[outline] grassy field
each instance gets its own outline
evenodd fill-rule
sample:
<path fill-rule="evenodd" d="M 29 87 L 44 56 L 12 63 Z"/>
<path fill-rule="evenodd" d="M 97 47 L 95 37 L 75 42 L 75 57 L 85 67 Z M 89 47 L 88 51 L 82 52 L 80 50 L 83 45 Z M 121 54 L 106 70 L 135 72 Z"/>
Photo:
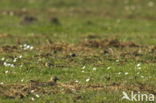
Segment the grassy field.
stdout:
<path fill-rule="evenodd" d="M 134 101 L 122 100 L 123 90 L 129 94 L 133 91 L 136 93 L 144 93 L 156 95 L 156 12 L 155 14 L 156 6 L 156 0 L 1 0 L 0 3 L 0 78 L 0 103 L 82 103 L 130 103 L 134 102 L 141 103 L 147 103 L 150 101 Z"/>

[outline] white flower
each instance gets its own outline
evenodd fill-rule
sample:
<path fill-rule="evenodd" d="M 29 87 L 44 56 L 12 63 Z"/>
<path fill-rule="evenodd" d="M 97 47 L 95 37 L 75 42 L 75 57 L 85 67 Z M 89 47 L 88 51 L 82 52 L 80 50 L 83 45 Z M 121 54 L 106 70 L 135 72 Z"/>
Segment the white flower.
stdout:
<path fill-rule="evenodd" d="M 86 67 L 87 66 L 83 66 L 82 69 L 85 69 Z"/>
<path fill-rule="evenodd" d="M 125 72 L 125 75 L 128 75 L 128 72 Z"/>
<path fill-rule="evenodd" d="M 140 74 L 140 72 L 137 72 L 137 74 Z"/>
<path fill-rule="evenodd" d="M 35 90 L 31 90 L 31 93 L 35 92 L 33 91 Z"/>
<path fill-rule="evenodd" d="M 122 72 L 117 73 L 120 75 L 121 73 Z"/>
<path fill-rule="evenodd" d="M 30 47 L 30 45 L 27 45 L 26 48 L 29 49 Z"/>
<path fill-rule="evenodd" d="M 22 45 L 25 47 L 28 45 L 26 44 Z"/>
<path fill-rule="evenodd" d="M 22 46 L 23 45 L 19 46 L 24 50 L 28 50 L 29 48 L 31 50 L 35 47 L 25 44 Z M 22 54 L 21 56 L 18 57 L 21 58 L 22 58 Z"/>
<path fill-rule="evenodd" d="M 76 80 L 74 81 L 77 83 L 80 81 Z"/>
<path fill-rule="evenodd" d="M 137 63 L 137 67 L 140 67 L 141 66 L 140 62 L 138 65 Z"/>
<path fill-rule="evenodd" d="M 22 55 L 20 55 L 19 58 L 22 58 Z"/>
<path fill-rule="evenodd" d="M 93 70 L 96 71 L 96 67 L 94 67 Z"/>
<path fill-rule="evenodd" d="M 141 78 L 144 78 L 144 76 L 141 76 Z"/>
<path fill-rule="evenodd" d="M 21 48 L 24 46 L 20 45 L 20 49 Z"/>
<path fill-rule="evenodd" d="M 6 66 L 8 64 L 5 62 L 2 64 Z"/>
<path fill-rule="evenodd" d="M 89 82 L 90 80 L 90 78 L 88 78 L 87 77 L 86 82 Z"/>
<path fill-rule="evenodd" d="M 6 59 L 4 57 L 0 59 L 3 61 Z"/>
<path fill-rule="evenodd" d="M 7 66 L 11 66 L 11 64 L 7 64 Z"/>
<path fill-rule="evenodd" d="M 25 81 L 23 80 L 25 79 L 21 79 L 21 82 Z"/>
<path fill-rule="evenodd" d="M 84 70 L 81 71 L 84 72 Z"/>
<path fill-rule="evenodd" d="M 16 62 L 17 60 L 17 58 L 14 58 L 13 62 Z"/>
<path fill-rule="evenodd" d="M 107 67 L 107 71 L 108 70 L 112 67 Z"/>
<path fill-rule="evenodd" d="M 5 83 L 1 82 L 0 84 L 3 85 Z"/>
<path fill-rule="evenodd" d="M 37 94 L 36 93 L 36 97 L 39 98 L 39 95 Z"/>
<path fill-rule="evenodd" d="M 8 72 L 8 70 L 4 72 L 7 74 Z"/>
<path fill-rule="evenodd" d="M 34 101 L 35 100 L 32 96 L 31 100 Z"/>
<path fill-rule="evenodd" d="M 16 62 L 18 60 L 13 60 L 13 62 Z"/>
<path fill-rule="evenodd" d="M 10 64 L 10 67 L 15 67 L 14 64 Z"/>
<path fill-rule="evenodd" d="M 119 60 L 116 60 L 116 62 L 119 62 Z"/>
<path fill-rule="evenodd" d="M 30 49 L 31 50 L 35 47 L 31 46 Z"/>

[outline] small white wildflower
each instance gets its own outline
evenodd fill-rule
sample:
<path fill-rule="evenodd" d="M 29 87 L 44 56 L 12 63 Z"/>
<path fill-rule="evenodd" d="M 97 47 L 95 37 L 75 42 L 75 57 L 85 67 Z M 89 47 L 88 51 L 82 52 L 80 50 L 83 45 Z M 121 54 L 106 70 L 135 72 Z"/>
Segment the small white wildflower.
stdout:
<path fill-rule="evenodd" d="M 20 45 L 20 49 L 21 48 L 24 46 Z"/>
<path fill-rule="evenodd" d="M 7 74 L 8 72 L 8 70 L 4 72 Z"/>
<path fill-rule="evenodd" d="M 20 65 L 20 67 L 23 67 L 23 65 Z"/>
<path fill-rule="evenodd" d="M 140 72 L 137 72 L 137 74 L 140 74 Z"/>
<path fill-rule="evenodd" d="M 125 72 L 125 75 L 128 75 L 128 72 Z"/>
<path fill-rule="evenodd" d="M 22 45 L 25 47 L 28 45 L 26 44 Z"/>
<path fill-rule="evenodd" d="M 116 62 L 119 62 L 119 60 L 116 60 Z"/>
<path fill-rule="evenodd" d="M 33 91 L 35 90 L 31 90 L 31 93 L 35 92 Z"/>
<path fill-rule="evenodd" d="M 31 50 L 35 47 L 31 46 L 30 49 Z"/>
<path fill-rule="evenodd" d="M 39 98 L 39 95 L 37 94 L 36 93 L 36 97 Z"/>
<path fill-rule="evenodd" d="M 154 6 L 154 2 L 150 1 L 147 5 L 150 7 L 153 7 Z"/>
<path fill-rule="evenodd" d="M 7 63 L 7 66 L 11 66 L 10 62 L 8 65 Z"/>
<path fill-rule="evenodd" d="M 83 66 L 82 69 L 85 69 L 86 67 L 87 66 Z"/>
<path fill-rule="evenodd" d="M 140 62 L 138 65 L 137 63 L 137 67 L 140 67 L 141 66 Z"/>
<path fill-rule="evenodd" d="M 1 82 L 0 84 L 3 85 L 5 83 Z"/>
<path fill-rule="evenodd" d="M 138 67 L 139 71 L 141 68 L 142 67 Z"/>
<path fill-rule="evenodd" d="M 8 64 L 5 62 L 2 64 L 6 66 Z"/>
<path fill-rule="evenodd" d="M 9 66 L 14 68 L 15 67 L 14 64 L 9 64 L 11 65 Z"/>
<path fill-rule="evenodd" d="M 4 57 L 0 59 L 3 61 L 6 59 Z"/>
<path fill-rule="evenodd" d="M 107 71 L 108 70 L 112 67 L 107 67 Z"/>
<path fill-rule="evenodd" d="M 16 62 L 17 60 L 17 58 L 14 58 L 13 62 Z"/>
<path fill-rule="evenodd" d="M 32 96 L 31 100 L 34 101 L 35 100 Z"/>
<path fill-rule="evenodd" d="M 28 49 L 31 47 L 28 45 L 25 47 Z"/>
<path fill-rule="evenodd" d="M 81 71 L 84 72 L 84 70 Z"/>
<path fill-rule="evenodd" d="M 96 71 L 96 67 L 94 67 L 93 70 Z"/>
<path fill-rule="evenodd" d="M 80 81 L 76 80 L 74 81 L 77 83 Z"/>
<path fill-rule="evenodd" d="M 87 77 L 86 82 L 89 82 L 90 80 L 90 78 L 88 78 Z"/>
<path fill-rule="evenodd" d="M 25 79 L 21 79 L 21 82 L 25 81 L 23 80 Z"/>
<path fill-rule="evenodd" d="M 20 55 L 19 58 L 22 58 L 22 55 Z"/>
<path fill-rule="evenodd" d="M 121 73 L 122 72 L 117 73 L 120 75 Z"/>
<path fill-rule="evenodd" d="M 141 78 L 144 78 L 144 76 L 141 76 Z"/>

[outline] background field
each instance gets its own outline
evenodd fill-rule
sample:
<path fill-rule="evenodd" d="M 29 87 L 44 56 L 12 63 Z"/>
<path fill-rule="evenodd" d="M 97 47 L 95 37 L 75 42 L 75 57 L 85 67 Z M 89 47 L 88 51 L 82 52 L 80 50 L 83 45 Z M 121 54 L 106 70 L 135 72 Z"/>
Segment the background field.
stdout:
<path fill-rule="evenodd" d="M 20 103 L 22 102 L 27 103 L 31 102 L 42 103 L 117 103 L 132 103 L 126 100 L 121 100 L 123 91 L 129 93 L 132 91 L 151 94 L 151 93 L 156 95 L 156 12 L 156 4 L 155 0 L 1 0 L 0 3 L 0 103 Z M 57 82 L 50 80 L 51 77 L 58 78 Z"/>

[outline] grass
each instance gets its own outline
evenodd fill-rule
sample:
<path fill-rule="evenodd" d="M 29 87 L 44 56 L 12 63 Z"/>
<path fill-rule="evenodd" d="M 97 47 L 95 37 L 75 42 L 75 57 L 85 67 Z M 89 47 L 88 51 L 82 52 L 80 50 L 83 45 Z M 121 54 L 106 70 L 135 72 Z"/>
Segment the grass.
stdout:
<path fill-rule="evenodd" d="M 37 0 L 1 0 L 0 7 L 0 59 L 4 58 L 4 60 L 0 60 L 0 102 L 5 103 L 20 103 L 22 102 L 27 103 L 32 102 L 41 103 L 45 102 L 46 103 L 92 103 L 131 103 L 131 101 L 125 100 L 121 100 L 123 91 L 129 93 L 132 91 L 150 94 L 156 94 L 156 75 L 155 77 L 156 69 L 156 46 L 155 48 L 156 40 L 156 16 L 155 12 L 156 6 L 155 7 L 156 2 L 153 0 L 154 6 L 149 6 L 150 1 L 146 0 L 129 0 L 125 1 L 107 0 L 99 1 L 101 0 L 84 0 L 86 1 L 78 0 L 77 1 L 71 0 Z M 49 86 L 50 78 L 55 76 L 59 79 L 55 85 Z M 34 47 L 31 51 L 29 47 L 25 50 L 20 47 L 20 45 L 27 44 Z M 41 86 L 31 83 L 31 80 L 37 81 L 40 84 L 44 83 L 48 86 Z M 14 64 L 15 67 L 5 66 L 4 62 Z M 28 20 L 23 17 L 33 17 L 36 20 Z M 16 58 L 18 58 L 16 62 L 12 62 Z M 22 58 L 18 57 L 22 54 Z M 96 70 L 92 70 L 95 66 Z M 35 95 L 39 94 L 39 98 Z M 81 69 L 84 67 L 85 65 L 85 69 Z"/>

